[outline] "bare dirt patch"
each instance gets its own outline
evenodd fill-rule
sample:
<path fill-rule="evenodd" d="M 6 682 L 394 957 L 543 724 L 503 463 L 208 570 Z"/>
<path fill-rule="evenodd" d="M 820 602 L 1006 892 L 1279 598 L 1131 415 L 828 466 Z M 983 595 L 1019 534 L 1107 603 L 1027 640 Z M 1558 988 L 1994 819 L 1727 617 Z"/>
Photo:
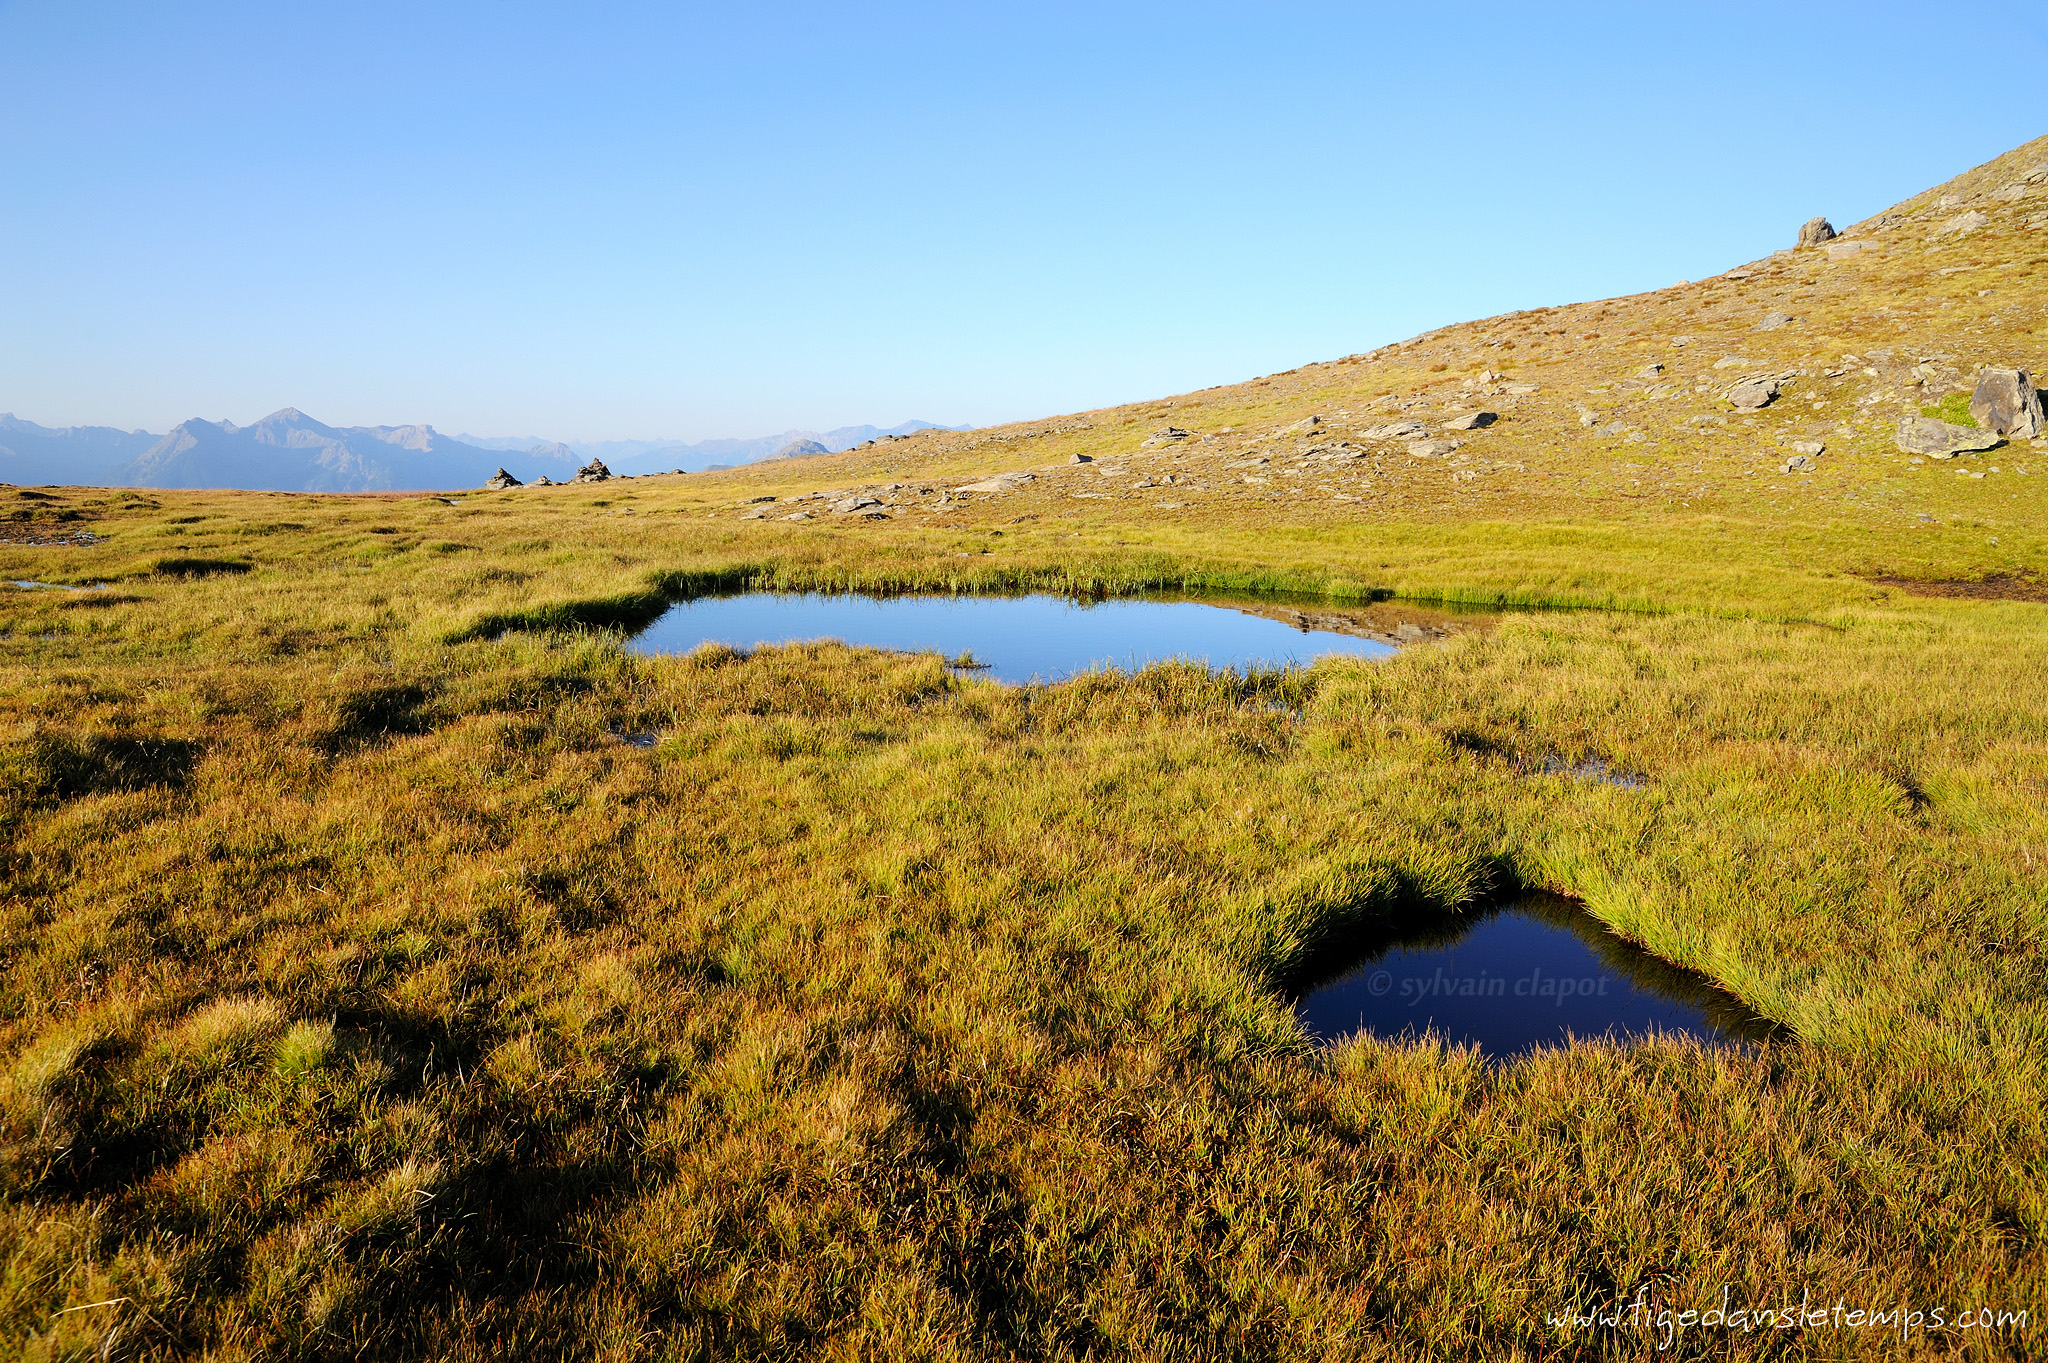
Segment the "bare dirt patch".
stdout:
<path fill-rule="evenodd" d="M 1911 595 L 1984 600 L 2012 600 L 2048 603 L 2048 581 L 2034 575 L 1995 574 L 1979 580 L 1943 579 L 1912 579 L 1896 577 L 1880 577 L 1872 580 L 1878 585 L 1896 588 Z"/>

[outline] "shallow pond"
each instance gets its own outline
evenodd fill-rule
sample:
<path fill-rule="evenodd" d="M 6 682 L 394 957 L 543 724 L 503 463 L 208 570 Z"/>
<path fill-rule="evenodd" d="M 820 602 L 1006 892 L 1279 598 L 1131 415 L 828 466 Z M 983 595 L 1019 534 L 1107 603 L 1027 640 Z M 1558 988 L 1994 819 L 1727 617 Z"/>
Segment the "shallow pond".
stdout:
<path fill-rule="evenodd" d="M 1549 896 L 1532 896 L 1511 905 L 1386 928 L 1366 941 L 1343 974 L 1299 993 L 1295 1008 L 1306 1029 L 1329 1041 L 1363 1030 L 1388 1038 L 1434 1032 L 1453 1044 L 1475 1044 L 1486 1055 L 1503 1059 L 1579 1037 L 1637 1038 L 1659 1032 L 1684 1034 L 1712 1044 L 1769 1039 L 1776 1029 L 1704 978 L 1670 964 L 1619 938 L 1576 904 Z"/>
<path fill-rule="evenodd" d="M 1003 682 L 1054 681 L 1105 666 L 1132 669 L 1171 659 L 1196 659 L 1217 670 L 1304 664 L 1331 653 L 1383 659 L 1395 652 L 1395 644 L 1367 635 L 1374 628 L 1320 608 L 1314 614 L 1270 605 L 1179 599 L 1080 600 L 1046 594 L 1018 596 L 870 596 L 838 594 L 757 592 L 700 598 L 676 604 L 630 643 L 635 651 L 652 654 L 686 653 L 710 641 L 742 649 L 758 644 L 835 638 L 851 645 L 903 651 L 936 651 L 952 660 L 966 654 Z M 1417 639 L 1442 633 L 1417 630 Z"/>

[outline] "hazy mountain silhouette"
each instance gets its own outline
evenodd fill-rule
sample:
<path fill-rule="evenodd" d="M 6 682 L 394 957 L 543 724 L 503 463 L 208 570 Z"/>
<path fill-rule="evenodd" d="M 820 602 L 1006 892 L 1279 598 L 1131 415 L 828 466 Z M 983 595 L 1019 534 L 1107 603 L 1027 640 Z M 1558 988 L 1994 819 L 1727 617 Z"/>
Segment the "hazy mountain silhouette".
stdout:
<path fill-rule="evenodd" d="M 19 484 L 98 484 L 113 481 L 120 466 L 142 454 L 160 439 L 150 432 L 96 426 L 47 428 L 8 414 L 0 414 L 0 482 Z"/>
<path fill-rule="evenodd" d="M 100 485 L 338 492 L 471 488 L 482 485 L 502 464 L 525 482 L 542 475 L 561 480 L 592 458 L 603 460 L 616 474 L 633 474 L 730 466 L 773 457 L 793 445 L 835 453 L 867 440 L 934 427 L 918 419 L 885 429 L 863 424 L 819 432 L 793 430 L 757 438 L 678 441 L 547 442 L 539 438 L 448 436 L 426 425 L 334 428 L 287 407 L 247 426 L 191 419 L 163 435 L 105 427 L 48 428 L 0 413 L 0 482 L 20 484 Z"/>
<path fill-rule="evenodd" d="M 667 440 L 631 441 L 570 441 L 551 444 L 538 437 L 482 437 L 462 433 L 453 437 L 479 449 L 527 454 L 539 449 L 572 451 L 580 459 L 600 458 L 614 473 L 635 474 L 681 469 L 694 472 L 717 466 L 732 466 L 772 458 L 789 445 L 809 442 L 835 453 L 885 435 L 901 435 L 924 429 L 967 430 L 972 426 L 942 426 L 918 419 L 887 428 L 865 425 L 840 427 L 827 431 L 793 430 L 752 438 L 719 438 L 695 442 Z M 511 471 L 524 478 L 526 474 L 508 464 Z"/>
<path fill-rule="evenodd" d="M 117 481 L 130 485 L 175 488 L 231 488 L 339 492 L 476 487 L 494 474 L 502 455 L 442 435 L 426 425 L 333 428 L 288 407 L 245 427 L 196 419 L 186 421 L 118 470 Z M 534 468 L 522 476 L 574 474 L 573 460 L 556 455 L 530 457 Z"/>

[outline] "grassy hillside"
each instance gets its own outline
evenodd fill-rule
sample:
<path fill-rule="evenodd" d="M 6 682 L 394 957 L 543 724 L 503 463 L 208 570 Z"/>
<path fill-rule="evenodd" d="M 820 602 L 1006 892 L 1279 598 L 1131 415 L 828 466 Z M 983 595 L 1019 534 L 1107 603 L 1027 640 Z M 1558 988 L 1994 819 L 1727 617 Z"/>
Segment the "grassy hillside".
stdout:
<path fill-rule="evenodd" d="M 2048 461 L 2026 444 L 1920 463 L 1892 447 L 1898 418 L 1953 407 L 1979 365 L 2043 367 L 2048 138 L 1845 232 L 1857 252 L 1805 249 L 1653 294 L 1499 317 L 1250 383 L 990 431 L 936 433 L 736 472 L 432 497 L 2 489 L 4 577 L 63 585 L 1 594 L 0 1332 L 21 1357 L 1556 1357 L 2031 1356 L 2041 1337 L 2048 1038 Z M 1282 589 L 1395 614 L 1436 602 L 1553 604 L 1397 657 L 1240 679 L 1176 667 L 1007 689 L 913 658 L 821 645 L 643 660 L 619 641 L 676 594 L 735 584 L 962 590 Z M 1655 953 L 1711 976 L 1789 1034 L 1757 1052 L 1585 1042 L 1503 1066 L 1445 1047 L 1304 1037 L 1282 996 L 1371 914 L 1468 905 L 1520 885 L 1562 892 Z M 1660 1326 L 1655 1312 L 1717 1307 L 1920 1310 L 1920 1325 Z M 1744 416 L 1725 390 L 1760 373 L 1781 379 L 1778 400 Z M 1647 776 L 1635 790 L 1561 774 L 1589 757 Z M 2032 1313 L 2024 1326 L 1961 1327 L 1978 1307 Z M 1812 472 L 1784 472 L 1793 440 L 1823 442 Z M 1641 1299 L 1614 1328 L 1557 1323 Z M 1006 491 L 954 489 L 1029 471 Z"/>

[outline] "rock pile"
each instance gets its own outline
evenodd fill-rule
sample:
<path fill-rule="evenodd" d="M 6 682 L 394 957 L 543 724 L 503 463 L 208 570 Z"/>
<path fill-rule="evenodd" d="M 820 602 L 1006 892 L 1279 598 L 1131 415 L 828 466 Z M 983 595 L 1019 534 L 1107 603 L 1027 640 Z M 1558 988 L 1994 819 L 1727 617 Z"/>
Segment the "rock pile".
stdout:
<path fill-rule="evenodd" d="M 601 460 L 594 457 L 591 462 L 578 470 L 572 481 L 578 483 L 597 483 L 610 480 L 613 476 Z"/>
<path fill-rule="evenodd" d="M 522 482 L 502 467 L 498 467 L 494 475 L 483 485 L 486 490 L 504 490 L 515 487 L 524 486 Z"/>

